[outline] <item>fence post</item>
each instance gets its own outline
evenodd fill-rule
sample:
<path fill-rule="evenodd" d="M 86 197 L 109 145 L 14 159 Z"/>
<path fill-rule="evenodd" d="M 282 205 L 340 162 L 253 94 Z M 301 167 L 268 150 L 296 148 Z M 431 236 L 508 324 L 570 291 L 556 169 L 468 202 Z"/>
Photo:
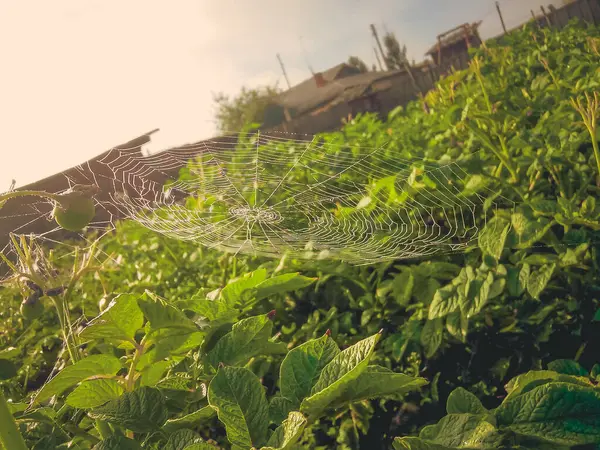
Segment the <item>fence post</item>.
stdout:
<path fill-rule="evenodd" d="M 548 27 L 551 27 L 552 25 L 551 21 L 545 9 L 542 4 L 541 9 L 541 10 L 546 20 Z"/>
<path fill-rule="evenodd" d="M 599 24 L 598 23 L 594 14 L 594 12 L 590 4 L 589 0 L 585 0 L 582 2 L 584 2 L 589 12 L 591 22 L 595 25 Z M 600 4 L 599 7 L 600 9 Z"/>
<path fill-rule="evenodd" d="M 500 5 L 498 1 L 496 1 L 496 7 L 501 23 L 504 33 L 505 35 L 507 32 L 507 30 L 505 24 L 500 7 Z"/>

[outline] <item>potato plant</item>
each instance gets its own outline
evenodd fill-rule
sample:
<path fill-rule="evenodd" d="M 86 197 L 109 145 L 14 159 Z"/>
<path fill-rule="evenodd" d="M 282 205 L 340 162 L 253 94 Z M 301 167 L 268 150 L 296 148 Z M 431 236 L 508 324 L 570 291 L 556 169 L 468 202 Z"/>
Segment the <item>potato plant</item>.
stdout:
<path fill-rule="evenodd" d="M 562 30 L 526 28 L 474 51 L 470 69 L 449 74 L 425 98 L 392 112 L 384 121 L 372 114 L 354 118 L 341 131 L 322 135 L 323 140 L 356 153 L 389 141 L 387 157 L 407 160 L 417 175 L 404 186 L 417 196 L 437 190 L 422 170 L 425 164 L 454 161 L 470 175 L 462 187 L 465 198 L 484 196 L 478 243 L 466 252 L 359 267 L 323 261 L 268 260 L 223 254 L 157 235 L 132 222 L 118 223 L 116 230 L 89 249 L 42 251 L 25 238 L 13 240 L 20 262 L 12 268 L 17 276 L 0 291 L 0 377 L 7 402 L 0 412 L 4 438 L 17 442 L 19 433 L 30 448 L 123 449 L 265 448 L 337 449 L 594 448 L 600 445 L 598 381 L 600 354 L 600 241 L 598 94 L 600 87 L 600 30 L 575 24 Z M 406 200 L 389 180 L 356 179 L 357 184 L 375 182 L 399 208 Z M 44 307 L 39 316 L 19 313 L 22 301 L 39 292 Z M 300 170 L 289 175 L 300 181 L 305 174 Z M 182 179 L 194 175 L 183 169 Z"/>

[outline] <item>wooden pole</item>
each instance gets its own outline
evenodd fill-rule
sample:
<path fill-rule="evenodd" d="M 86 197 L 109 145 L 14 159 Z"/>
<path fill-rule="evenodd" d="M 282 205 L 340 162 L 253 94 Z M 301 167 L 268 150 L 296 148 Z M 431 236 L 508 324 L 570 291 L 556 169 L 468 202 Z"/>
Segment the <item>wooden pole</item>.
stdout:
<path fill-rule="evenodd" d="M 546 20 L 548 27 L 551 27 L 552 25 L 552 24 L 548 15 L 546 12 L 546 11 L 542 4 L 541 9 L 541 10 Z"/>
<path fill-rule="evenodd" d="M 373 50 L 375 54 L 375 56 L 381 71 L 384 71 L 381 60 L 380 59 L 379 55 L 376 48 L 374 47 L 373 46 Z"/>
<path fill-rule="evenodd" d="M 386 66 L 387 70 L 391 70 L 391 69 L 387 60 L 380 41 L 375 27 L 372 23 L 370 27 L 379 49 L 382 57 Z"/>
<path fill-rule="evenodd" d="M 501 23 L 504 33 L 505 35 L 507 32 L 507 30 L 505 24 L 500 7 L 500 5 L 498 1 L 496 1 L 496 7 Z"/>
<path fill-rule="evenodd" d="M 279 54 L 276 55 L 282 70 L 288 89 L 291 89 L 291 87 L 286 71 L 283 63 Z"/>

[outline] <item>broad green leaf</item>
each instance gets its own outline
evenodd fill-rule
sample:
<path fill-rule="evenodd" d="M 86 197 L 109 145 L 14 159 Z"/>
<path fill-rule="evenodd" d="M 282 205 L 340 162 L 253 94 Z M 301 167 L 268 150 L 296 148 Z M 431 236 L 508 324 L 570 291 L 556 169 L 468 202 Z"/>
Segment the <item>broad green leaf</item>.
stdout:
<path fill-rule="evenodd" d="M 459 311 L 450 314 L 446 316 L 446 328 L 449 333 L 457 339 L 462 342 L 466 342 L 466 338 L 468 333 L 468 328 L 469 320 L 466 315 Z"/>
<path fill-rule="evenodd" d="M 302 401 L 300 410 L 308 414 L 316 416 L 326 409 L 335 398 L 339 396 L 346 386 L 360 376 L 364 371 L 368 365 L 376 344 L 380 338 L 380 334 L 377 334 L 360 341 L 336 355 L 322 370 L 318 380 L 312 388 L 310 397 L 306 398 Z"/>
<path fill-rule="evenodd" d="M 412 295 L 415 282 L 415 278 L 412 272 L 413 271 L 405 270 L 394 277 L 393 284 L 393 294 L 396 301 L 399 305 L 405 306 L 409 304 Z"/>
<path fill-rule="evenodd" d="M 164 328 L 180 328 L 192 331 L 197 330 L 197 327 L 193 321 L 187 318 L 183 312 L 151 292 L 146 291 L 142 297 L 137 300 L 138 305 L 146 318 L 149 322 L 152 331 Z"/>
<path fill-rule="evenodd" d="M 260 450 L 287 450 L 293 447 L 301 437 L 304 430 L 307 424 L 307 419 L 300 412 L 294 411 L 289 413 L 287 418 L 274 432 L 271 436 L 266 447 L 264 447 Z"/>
<path fill-rule="evenodd" d="M 140 383 L 141 386 L 154 386 L 162 379 L 164 374 L 167 369 L 171 366 L 172 362 L 166 361 L 159 361 L 152 364 L 145 368 L 142 372 Z"/>
<path fill-rule="evenodd" d="M 485 306 L 489 298 L 490 290 L 493 283 L 494 277 L 492 272 L 489 272 L 485 280 L 476 279 L 471 281 L 467 286 L 469 290 L 465 293 L 466 299 L 465 303 L 461 303 L 461 310 L 466 313 L 467 319 L 478 314 Z"/>
<path fill-rule="evenodd" d="M 431 320 L 445 316 L 459 310 L 461 301 L 460 296 L 456 293 L 456 289 L 453 285 L 449 285 L 437 290 L 429 307 L 428 319 Z"/>
<path fill-rule="evenodd" d="M 104 404 L 111 400 L 118 398 L 125 391 L 122 387 L 116 380 L 108 379 L 94 379 L 82 382 L 66 399 L 65 401 L 70 407 L 85 409 L 95 408 Z"/>
<path fill-rule="evenodd" d="M 229 282 L 222 290 L 220 294 L 223 299 L 228 305 L 233 306 L 246 303 L 255 297 L 257 286 L 267 279 L 267 270 L 262 268 L 249 273 L 235 280 Z"/>
<path fill-rule="evenodd" d="M 405 394 L 428 384 L 427 380 L 423 378 L 414 377 L 399 373 L 394 372 L 384 367 L 375 365 L 369 365 L 358 377 L 347 385 L 340 395 L 334 400 L 330 406 L 332 408 L 337 408 L 351 403 L 369 399 L 389 398 L 398 399 Z"/>
<path fill-rule="evenodd" d="M 162 426 L 166 422 L 168 415 L 164 396 L 158 389 L 149 387 L 142 387 L 132 392 L 127 392 L 118 398 L 111 401 L 89 412 L 90 417 L 106 421 L 120 425 L 135 432 L 145 433 L 154 431 Z"/>
<path fill-rule="evenodd" d="M 233 319 L 237 318 L 239 314 L 239 310 L 227 304 L 224 300 L 219 299 L 193 298 L 187 306 L 188 308 L 201 316 L 206 318 L 211 321 L 227 319 Z"/>
<path fill-rule="evenodd" d="M 546 287 L 552 276 L 556 267 L 556 263 L 552 263 L 554 264 L 545 265 L 530 275 L 527 284 L 527 290 L 531 296 L 535 299 L 539 299 L 539 296 Z"/>
<path fill-rule="evenodd" d="M 440 420 L 437 424 L 424 427 L 420 432 L 419 438 L 449 447 L 478 447 L 486 436 L 495 431 L 495 427 L 480 415 L 468 414 L 449 414 Z"/>
<path fill-rule="evenodd" d="M 495 411 L 498 424 L 518 433 L 536 436 L 564 445 L 572 445 L 594 443 L 600 442 L 600 391 L 596 389 L 563 382 L 551 382 L 534 388 L 520 395 L 504 401 Z"/>
<path fill-rule="evenodd" d="M 296 403 L 283 396 L 275 396 L 270 400 L 269 407 L 269 417 L 270 421 L 276 424 L 283 422 L 286 418 L 290 412 L 291 412 L 297 407 Z"/>
<path fill-rule="evenodd" d="M 508 401 L 514 397 L 521 395 L 526 390 L 530 390 L 534 387 L 543 384 L 554 381 L 559 381 L 565 383 L 570 383 L 586 387 L 592 386 L 589 380 L 585 378 L 561 374 L 557 372 L 548 370 L 540 370 L 538 371 L 530 371 L 524 374 L 522 374 L 510 380 L 505 387 L 508 394 L 505 398 L 504 402 Z"/>
<path fill-rule="evenodd" d="M 495 218 L 488 222 L 478 237 L 479 246 L 483 253 L 493 257 L 497 261 L 499 261 L 505 246 L 506 239 L 511 226 L 501 219 Z"/>
<path fill-rule="evenodd" d="M 264 389 L 259 380 L 250 370 L 240 367 L 220 367 L 216 375 L 210 383 L 208 391 L 208 402 L 216 411 L 219 419 L 225 426 L 228 440 L 233 446 L 248 449 L 255 447 L 260 448 L 267 441 L 269 407 L 266 398 Z"/>
<path fill-rule="evenodd" d="M 461 414 L 465 413 L 472 414 L 487 414 L 487 410 L 483 406 L 479 399 L 474 394 L 461 387 L 459 387 L 452 391 L 448 398 L 446 408 L 448 414 Z"/>
<path fill-rule="evenodd" d="M 207 358 L 211 365 L 216 368 L 221 363 L 228 365 L 233 365 L 246 362 L 250 358 L 259 354 L 266 348 L 272 333 L 272 327 L 273 325 L 267 314 L 244 319 L 233 325 L 232 330 L 220 339 L 214 347 L 208 352 Z"/>
<path fill-rule="evenodd" d="M 18 368 L 14 362 L 7 359 L 0 359 L 0 380 L 8 380 L 14 377 L 18 374 Z"/>
<path fill-rule="evenodd" d="M 526 289 L 530 274 L 530 265 L 525 263 L 520 269 L 517 267 L 512 267 L 508 269 L 507 278 L 507 284 L 508 290 L 510 295 L 515 296 L 520 296 Z"/>
<path fill-rule="evenodd" d="M 211 406 L 206 406 L 191 413 L 178 418 L 168 420 L 163 427 L 164 431 L 169 433 L 182 428 L 193 428 L 207 423 L 214 417 L 216 416 L 216 412 Z"/>
<path fill-rule="evenodd" d="M 457 447 L 450 447 L 426 441 L 416 437 L 396 437 L 393 443 L 393 448 L 396 450 L 455 450 Z"/>
<path fill-rule="evenodd" d="M 154 345 L 152 349 L 145 352 L 138 364 L 138 369 L 143 370 L 149 365 L 166 358 L 184 354 L 193 349 L 200 347 L 204 339 L 205 333 L 196 331 L 192 332 L 185 329 L 163 328 L 155 332 L 148 338 L 146 343 Z"/>
<path fill-rule="evenodd" d="M 7 348 L 0 350 L 0 359 L 11 359 L 19 356 L 21 352 L 18 348 L 14 347 L 7 347 Z"/>
<path fill-rule="evenodd" d="M 220 450 L 220 447 L 215 447 L 214 445 L 206 443 L 207 442 L 198 442 L 198 443 L 187 446 L 184 450 Z M 236 450 L 238 449 L 233 449 Z"/>
<path fill-rule="evenodd" d="M 439 317 L 432 320 L 426 320 L 425 324 L 421 332 L 420 341 L 425 353 L 426 358 L 432 358 L 440 347 L 443 339 L 443 332 L 444 326 L 442 317 Z"/>
<path fill-rule="evenodd" d="M 340 353 L 338 346 L 328 335 L 324 335 L 322 338 L 311 340 L 293 349 L 287 354 L 282 363 L 280 369 L 280 385 L 281 395 L 290 400 L 296 408 L 304 398 L 310 395 L 312 389 L 319 377 L 323 368 L 332 361 L 334 357 Z"/>
<path fill-rule="evenodd" d="M 162 450 L 186 450 L 191 446 L 195 444 L 206 444 L 198 433 L 189 429 L 181 429 L 171 434 L 166 444 Z"/>
<path fill-rule="evenodd" d="M 589 372 L 579 364 L 576 361 L 564 359 L 560 359 L 550 362 L 548 365 L 548 370 L 557 372 L 561 374 L 568 375 L 580 376 L 585 377 L 589 376 Z"/>
<path fill-rule="evenodd" d="M 103 338 L 113 341 L 133 341 L 136 331 L 143 327 L 144 316 L 137 303 L 138 296 L 133 294 L 121 294 L 112 300 L 108 306 L 101 314 L 91 321 L 89 325 L 83 329 L 79 336 L 83 339 L 94 339 Z"/>
<path fill-rule="evenodd" d="M 298 290 L 308 286 L 314 283 L 316 279 L 303 276 L 297 273 L 289 273 L 269 278 L 257 285 L 256 300 L 258 301 L 277 294 Z"/>
<path fill-rule="evenodd" d="M 186 447 L 185 448 L 184 450 L 220 450 L 220 448 L 214 446 L 214 445 L 206 443 L 207 442 L 203 442 L 201 443 L 196 443 Z M 238 449 L 233 449 L 236 450 Z"/>
<path fill-rule="evenodd" d="M 36 396 L 34 402 L 40 403 L 55 395 L 59 395 L 67 389 L 84 380 L 90 377 L 100 375 L 114 375 L 121 369 L 122 365 L 117 357 L 106 355 L 92 355 L 81 360 L 70 366 L 66 367 L 53 378 L 43 386 Z"/>
<path fill-rule="evenodd" d="M 141 447 L 136 440 L 129 439 L 124 436 L 118 435 L 112 435 L 106 439 L 101 441 L 91 449 L 94 450 L 141 450 Z"/>

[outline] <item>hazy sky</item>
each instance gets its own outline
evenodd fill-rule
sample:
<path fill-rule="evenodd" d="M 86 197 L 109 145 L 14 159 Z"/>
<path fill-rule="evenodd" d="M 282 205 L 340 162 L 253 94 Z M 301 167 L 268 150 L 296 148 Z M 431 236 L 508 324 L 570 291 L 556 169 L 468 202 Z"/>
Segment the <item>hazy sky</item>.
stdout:
<path fill-rule="evenodd" d="M 162 130 L 152 137 L 151 151 L 211 137 L 214 133 L 212 92 L 223 92 L 234 95 L 244 85 L 252 87 L 274 82 L 285 85 L 275 53 L 280 53 L 293 86 L 310 76 L 303 47 L 310 63 L 316 71 L 327 69 L 356 54 L 370 65 L 375 62 L 369 24 L 376 24 L 381 33 L 391 31 L 408 47 L 409 57 L 420 61 L 439 33 L 462 23 L 483 20 L 481 33 L 484 38 L 498 34 L 501 29 L 494 0 L 102 0 L 0 0 L 0 54 L 2 69 L 0 79 L 0 192 L 8 189 L 12 178 L 20 186 L 68 168 L 155 128 Z M 502 0 L 500 4 L 508 28 L 514 27 L 531 17 L 530 10 L 553 3 L 547 0 Z"/>

